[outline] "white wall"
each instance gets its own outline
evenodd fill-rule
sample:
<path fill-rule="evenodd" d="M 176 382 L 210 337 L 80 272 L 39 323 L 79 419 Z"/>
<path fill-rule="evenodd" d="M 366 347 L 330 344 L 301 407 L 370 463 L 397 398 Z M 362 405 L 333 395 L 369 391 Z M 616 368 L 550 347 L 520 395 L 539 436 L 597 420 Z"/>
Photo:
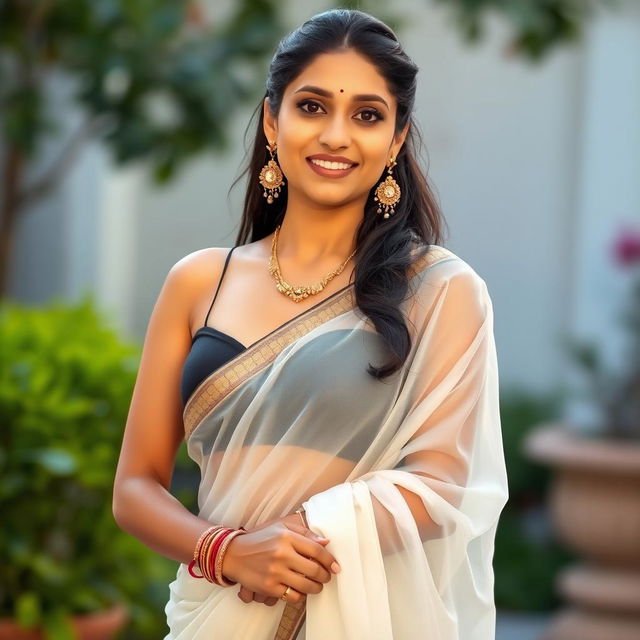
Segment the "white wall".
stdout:
<path fill-rule="evenodd" d="M 447 8 L 422 0 L 393 2 L 393 12 L 404 12 L 408 27 L 398 34 L 420 69 L 416 114 L 425 140 L 429 174 L 451 231 L 444 244 L 473 266 L 487 282 L 493 301 L 502 386 L 517 384 L 540 390 L 554 389 L 567 373 L 559 338 L 567 331 L 583 330 L 611 336 L 611 314 L 603 310 L 602 287 L 614 286 L 611 272 L 600 282 L 604 260 L 593 256 L 603 249 L 604 235 L 619 217 L 639 217 L 638 168 L 640 164 L 639 96 L 640 28 L 638 4 L 628 0 L 619 14 L 603 14 L 589 30 L 585 44 L 556 51 L 539 67 L 504 54 L 508 30 L 500 18 L 489 19 L 486 40 L 469 49 L 453 29 Z M 173 185 L 159 190 L 136 169 L 113 171 L 104 157 L 95 156 L 88 174 L 76 173 L 71 193 L 63 190 L 49 205 L 69 229 L 62 239 L 36 215 L 23 223 L 22 234 L 38 252 L 22 252 L 18 262 L 25 293 L 54 288 L 72 293 L 88 282 L 126 330 L 141 338 L 161 285 L 171 265 L 187 253 L 206 246 L 232 246 L 238 230 L 244 184 L 238 183 L 227 202 L 227 190 L 238 174 L 243 156 L 243 133 L 254 105 L 236 114 L 229 133 L 235 147 L 228 154 L 195 159 Z M 317 2 L 289 3 L 286 13 L 291 29 L 329 4 Z M 61 266 L 58 247 L 73 240 L 65 258 L 71 269 Z M 226 9 L 211 0 L 209 9 L 219 20 Z"/>
<path fill-rule="evenodd" d="M 451 231 L 446 245 L 472 265 L 487 282 L 494 302 L 497 341 L 502 379 L 542 388 L 552 386 L 559 376 L 561 357 L 555 342 L 557 330 L 566 321 L 572 247 L 577 128 L 579 124 L 583 54 L 579 48 L 556 53 L 540 68 L 507 57 L 501 52 L 506 35 L 504 25 L 495 19 L 488 24 L 488 38 L 480 47 L 466 48 L 447 22 L 447 12 L 424 1 L 393 3 L 393 12 L 407 12 L 409 28 L 398 34 L 420 69 L 416 111 L 430 161 L 429 171 Z M 242 186 L 235 187 L 231 207 L 227 206 L 226 193 L 241 164 L 242 135 L 250 110 L 238 114 L 232 135 L 237 142 L 234 151 L 224 158 L 196 161 L 180 183 L 163 192 L 146 186 L 140 194 L 135 301 L 136 331 L 142 332 L 165 273 L 180 256 L 203 246 L 232 245 L 239 223 Z M 325 2 L 292 3 L 288 14 L 291 27 L 329 6 Z"/>

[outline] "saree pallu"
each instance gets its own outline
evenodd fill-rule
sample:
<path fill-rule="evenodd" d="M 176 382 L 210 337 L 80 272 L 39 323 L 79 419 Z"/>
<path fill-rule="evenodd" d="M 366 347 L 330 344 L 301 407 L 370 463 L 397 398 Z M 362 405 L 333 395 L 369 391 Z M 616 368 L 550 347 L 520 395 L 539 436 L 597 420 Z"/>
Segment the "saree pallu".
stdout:
<path fill-rule="evenodd" d="M 428 253 L 415 259 L 409 271 L 410 290 L 401 307 L 413 343 L 402 369 L 379 381 L 366 372 L 367 364 L 382 365 L 389 356 L 372 323 L 357 307 L 352 283 L 307 309 L 212 373 L 195 390 L 183 410 L 188 455 L 201 467 L 198 495 L 199 515 L 212 523 L 248 529 L 304 506 L 310 530 L 331 539 L 327 547 L 342 567 L 318 594 L 310 594 L 298 606 L 281 601 L 271 607 L 256 602 L 244 603 L 237 596 L 240 585 L 224 588 L 190 576 L 185 565 L 180 563 L 165 610 L 170 631 L 165 640 L 487 640 L 495 637 L 494 577 L 492 564 L 497 523 L 508 494 L 499 409 L 497 360 L 493 332 L 493 309 L 485 282 L 467 263 L 446 248 L 430 244 Z"/>

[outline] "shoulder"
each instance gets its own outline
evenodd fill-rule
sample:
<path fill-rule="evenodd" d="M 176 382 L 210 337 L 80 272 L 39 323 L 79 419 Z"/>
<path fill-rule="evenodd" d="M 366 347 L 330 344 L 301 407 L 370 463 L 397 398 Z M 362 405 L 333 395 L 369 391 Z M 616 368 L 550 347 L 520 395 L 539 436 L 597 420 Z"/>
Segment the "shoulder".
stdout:
<path fill-rule="evenodd" d="M 215 283 L 219 280 L 229 248 L 215 247 L 197 250 L 181 258 L 171 266 L 165 278 L 160 294 L 160 299 L 173 308 L 175 312 L 184 316 L 189 324 L 194 308 L 204 296 L 208 295 Z"/>
<path fill-rule="evenodd" d="M 416 257 L 411 266 L 410 279 L 426 283 L 443 285 L 451 280 L 455 280 L 479 283 L 484 283 L 483 279 L 469 263 L 449 249 L 439 245 L 431 244 L 425 253 L 425 244 L 413 251 Z"/>
<path fill-rule="evenodd" d="M 418 307 L 424 310 L 431 309 L 436 302 L 450 310 L 455 314 L 462 314 L 479 318 L 485 316 L 490 312 L 491 302 L 486 282 L 468 262 L 449 249 L 439 245 L 429 245 L 429 250 L 417 258 L 412 265 L 413 273 L 410 279 L 412 296 Z"/>
<path fill-rule="evenodd" d="M 184 291 L 198 291 L 204 286 L 209 286 L 213 280 L 219 279 L 226 259 L 231 248 L 217 247 L 211 247 L 194 251 L 178 260 L 170 269 L 167 275 L 167 282 L 172 284 Z"/>

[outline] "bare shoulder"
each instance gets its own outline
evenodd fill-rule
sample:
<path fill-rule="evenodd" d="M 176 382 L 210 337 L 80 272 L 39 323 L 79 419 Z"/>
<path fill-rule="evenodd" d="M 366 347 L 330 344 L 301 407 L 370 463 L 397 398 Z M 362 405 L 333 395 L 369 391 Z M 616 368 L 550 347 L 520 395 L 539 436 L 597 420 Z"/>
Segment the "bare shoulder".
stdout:
<path fill-rule="evenodd" d="M 254 264 L 262 264 L 269 255 L 269 250 L 267 240 L 263 239 L 258 241 L 232 247 L 211 247 L 197 250 L 185 256 L 173 265 L 169 274 L 184 287 L 196 293 L 200 292 L 204 289 L 210 289 L 212 284 L 219 280 L 227 257 L 232 249 L 234 250 L 233 261 L 249 267 Z"/>
<path fill-rule="evenodd" d="M 217 247 L 211 247 L 194 251 L 177 261 L 171 268 L 169 274 L 170 277 L 184 287 L 191 290 L 196 290 L 200 287 L 209 284 L 214 279 L 219 278 L 226 258 L 231 248 Z"/>
<path fill-rule="evenodd" d="M 202 298 L 207 295 L 213 285 L 221 275 L 225 259 L 230 249 L 222 247 L 212 247 L 195 251 L 179 259 L 168 271 L 161 291 L 160 298 L 166 300 L 168 305 L 174 307 L 174 311 L 180 314 L 189 327 L 193 313 Z"/>

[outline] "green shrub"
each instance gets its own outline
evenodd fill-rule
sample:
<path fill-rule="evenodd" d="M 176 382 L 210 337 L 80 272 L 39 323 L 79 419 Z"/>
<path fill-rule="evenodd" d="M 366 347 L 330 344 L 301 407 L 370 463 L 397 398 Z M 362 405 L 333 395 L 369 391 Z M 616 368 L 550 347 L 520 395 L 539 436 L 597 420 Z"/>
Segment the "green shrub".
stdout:
<path fill-rule="evenodd" d="M 0 533 L 0 564 L 3 576 L 0 586 L 0 617 L 13 617 L 26 626 L 44 625 L 49 639 L 61 640 L 74 637 L 65 620 L 69 614 L 94 612 L 117 602 L 127 604 L 133 618 L 126 633 L 136 638 L 157 638 L 164 632 L 161 607 L 168 597 L 168 580 L 175 571 L 176 564 L 146 548 L 140 541 L 120 530 L 112 517 L 113 480 L 139 360 L 139 346 L 123 343 L 99 316 L 89 296 L 76 305 L 54 302 L 46 307 L 26 307 L 4 301 L 0 306 L 0 507 L 2 518 Z"/>
<path fill-rule="evenodd" d="M 496 605 L 500 610 L 545 611 L 554 609 L 560 602 L 555 589 L 555 577 L 558 571 L 572 559 L 572 555 L 559 544 L 552 532 L 545 507 L 551 476 L 550 469 L 530 461 L 523 453 L 523 444 L 526 434 L 540 424 L 557 418 L 565 391 L 561 389 L 549 395 L 536 394 L 517 388 L 500 391 L 500 409 L 503 440 L 509 487 L 509 499 L 501 515 L 496 535 L 494 560 Z"/>

